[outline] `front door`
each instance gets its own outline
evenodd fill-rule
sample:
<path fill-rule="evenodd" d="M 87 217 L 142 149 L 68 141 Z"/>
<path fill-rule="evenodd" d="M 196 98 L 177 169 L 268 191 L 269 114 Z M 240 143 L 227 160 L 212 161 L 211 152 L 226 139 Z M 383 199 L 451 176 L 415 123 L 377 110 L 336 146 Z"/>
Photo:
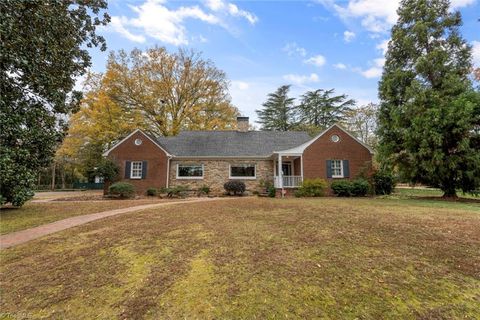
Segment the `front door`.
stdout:
<path fill-rule="evenodd" d="M 282 163 L 282 172 L 283 176 L 291 176 L 292 174 L 292 166 L 290 162 L 285 162 L 287 163 Z"/>

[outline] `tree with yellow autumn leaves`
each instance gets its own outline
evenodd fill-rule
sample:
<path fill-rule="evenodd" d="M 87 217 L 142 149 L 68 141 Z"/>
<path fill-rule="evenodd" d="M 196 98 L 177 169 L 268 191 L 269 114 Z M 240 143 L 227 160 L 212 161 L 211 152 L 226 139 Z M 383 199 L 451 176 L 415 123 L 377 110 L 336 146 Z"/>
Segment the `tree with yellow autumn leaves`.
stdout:
<path fill-rule="evenodd" d="M 114 143 L 135 129 L 140 128 L 152 134 L 168 136 L 177 134 L 182 130 L 210 130 L 233 129 L 239 112 L 231 103 L 228 91 L 228 81 L 224 72 L 216 68 L 212 61 L 203 59 L 200 53 L 193 50 L 180 49 L 172 54 L 162 47 L 155 47 L 144 51 L 135 49 L 128 54 L 122 50 L 110 54 L 105 74 L 89 73 L 84 84 L 84 97 L 79 111 L 71 116 L 68 134 L 57 153 L 57 162 L 63 164 L 68 163 L 76 167 L 82 175 L 92 178 L 94 165 L 101 157 L 101 153 L 109 148 Z"/>

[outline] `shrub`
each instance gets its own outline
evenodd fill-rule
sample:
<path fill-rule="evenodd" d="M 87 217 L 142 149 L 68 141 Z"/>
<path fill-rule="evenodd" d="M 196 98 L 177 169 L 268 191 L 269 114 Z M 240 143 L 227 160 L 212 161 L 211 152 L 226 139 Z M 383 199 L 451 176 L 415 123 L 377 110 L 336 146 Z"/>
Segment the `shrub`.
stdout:
<path fill-rule="evenodd" d="M 6 203 L 6 199 L 0 194 L 0 206 L 5 204 Z"/>
<path fill-rule="evenodd" d="M 274 198 L 275 198 L 276 194 L 276 189 L 273 184 L 272 184 L 268 186 L 267 191 L 269 197 Z"/>
<path fill-rule="evenodd" d="M 105 181 L 113 182 L 117 180 L 119 176 L 119 166 L 113 161 L 109 159 L 102 159 L 100 163 L 98 165 L 95 170 L 95 175 L 97 175 L 103 177 Z"/>
<path fill-rule="evenodd" d="M 246 188 L 244 181 L 232 180 L 230 181 L 229 181 L 224 184 L 224 188 L 227 192 L 229 194 L 233 193 L 233 195 L 241 195 L 245 192 Z"/>
<path fill-rule="evenodd" d="M 157 196 L 158 194 L 158 189 L 156 188 L 150 187 L 152 188 L 148 188 L 146 192 L 147 196 Z"/>
<path fill-rule="evenodd" d="M 391 194 L 391 193 L 395 187 L 395 181 L 394 177 L 392 173 L 387 171 L 378 171 L 374 173 L 373 178 L 374 192 L 378 195 L 386 195 Z"/>
<path fill-rule="evenodd" d="M 360 178 L 358 178 L 351 183 L 351 195 L 354 196 L 364 196 L 368 193 L 370 186 L 370 185 L 367 180 Z"/>
<path fill-rule="evenodd" d="M 119 182 L 112 184 L 109 188 L 109 193 L 112 195 L 118 196 L 121 198 L 129 198 L 134 196 L 135 192 L 135 188 L 132 184 L 124 182 Z"/>
<path fill-rule="evenodd" d="M 328 185 L 326 181 L 322 179 L 318 178 L 316 179 L 305 179 L 302 183 L 298 190 L 296 190 L 295 195 L 297 197 L 316 197 L 323 196 L 324 192 Z"/>
<path fill-rule="evenodd" d="M 199 195 L 203 194 L 208 195 L 210 192 L 211 191 L 209 186 L 207 185 L 203 185 L 199 188 L 198 192 L 199 190 Z"/>
<path fill-rule="evenodd" d="M 350 181 L 346 180 L 336 180 L 338 181 L 333 181 L 331 184 L 331 188 L 334 194 L 338 196 L 345 197 L 349 197 L 352 193 L 352 184 Z"/>
<path fill-rule="evenodd" d="M 167 188 L 163 188 L 161 189 L 161 193 L 166 193 L 169 198 L 176 196 L 183 197 L 185 197 L 187 194 L 188 188 L 187 186 L 179 185 L 178 186 Z"/>

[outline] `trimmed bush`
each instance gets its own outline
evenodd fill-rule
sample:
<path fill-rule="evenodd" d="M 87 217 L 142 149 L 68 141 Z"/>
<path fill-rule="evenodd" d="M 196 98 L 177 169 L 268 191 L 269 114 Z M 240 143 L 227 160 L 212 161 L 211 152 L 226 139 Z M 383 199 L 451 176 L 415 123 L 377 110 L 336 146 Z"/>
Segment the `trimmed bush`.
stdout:
<path fill-rule="evenodd" d="M 336 180 L 331 183 L 331 188 L 334 194 L 341 197 L 347 197 L 351 196 L 352 192 L 352 184 L 350 181 L 346 180 Z"/>
<path fill-rule="evenodd" d="M 378 171 L 374 173 L 373 178 L 374 192 L 378 195 L 390 195 L 395 187 L 395 180 L 393 174 L 389 172 L 385 171 Z"/>
<path fill-rule="evenodd" d="M 163 188 L 161 189 L 161 193 L 166 193 L 168 198 L 177 197 L 185 197 L 187 194 L 188 188 L 187 186 L 179 185 L 178 186 L 167 188 Z"/>
<path fill-rule="evenodd" d="M 268 186 L 267 191 L 269 197 L 274 198 L 275 198 L 276 194 L 276 189 L 273 184 L 272 184 Z"/>
<path fill-rule="evenodd" d="M 157 196 L 158 194 L 158 189 L 156 188 L 150 187 L 152 188 L 148 188 L 146 192 L 147 196 Z"/>
<path fill-rule="evenodd" d="M 198 192 L 200 196 L 201 195 L 203 194 L 208 195 L 210 192 L 210 187 L 207 185 L 203 185 L 199 188 Z"/>
<path fill-rule="evenodd" d="M 229 181 L 224 184 L 224 188 L 229 195 L 231 195 L 233 192 L 233 195 L 241 195 L 245 192 L 246 188 L 245 182 L 236 180 L 232 180 L 230 181 Z"/>
<path fill-rule="evenodd" d="M 370 185 L 367 180 L 360 178 L 355 180 L 351 183 L 351 195 L 354 196 L 364 196 L 368 193 L 370 186 Z"/>
<path fill-rule="evenodd" d="M 121 198 L 130 198 L 134 196 L 135 194 L 135 188 L 132 184 L 124 182 L 119 182 L 112 184 L 109 188 L 109 194 L 117 196 Z"/>
<path fill-rule="evenodd" d="M 325 190 L 328 186 L 327 182 L 322 179 L 318 178 L 316 179 L 305 179 L 302 183 L 298 190 L 296 190 L 295 195 L 297 197 L 316 197 L 323 196 Z"/>

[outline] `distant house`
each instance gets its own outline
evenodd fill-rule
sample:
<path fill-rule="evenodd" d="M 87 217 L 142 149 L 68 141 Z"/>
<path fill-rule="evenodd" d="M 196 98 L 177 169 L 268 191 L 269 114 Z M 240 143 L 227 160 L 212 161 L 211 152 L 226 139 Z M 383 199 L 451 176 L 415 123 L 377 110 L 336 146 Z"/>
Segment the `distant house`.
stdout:
<path fill-rule="evenodd" d="M 265 182 L 272 182 L 277 189 L 287 192 L 298 187 L 305 178 L 322 178 L 328 180 L 350 178 L 354 177 L 363 170 L 369 170 L 371 166 L 372 150 L 338 125 L 333 125 L 312 139 L 306 132 L 290 131 L 285 132 L 269 131 L 249 131 L 248 117 L 237 117 L 238 129 L 229 131 L 183 131 L 179 135 L 170 137 L 154 137 L 140 130 L 136 130 L 115 145 L 104 154 L 118 163 L 121 169 L 122 180 L 134 184 L 139 192 L 145 192 L 148 187 L 171 187 L 179 185 L 186 185 L 193 189 L 206 185 L 215 193 L 223 192 L 223 184 L 229 180 L 240 180 L 245 182 L 248 191 L 260 190 Z"/>

